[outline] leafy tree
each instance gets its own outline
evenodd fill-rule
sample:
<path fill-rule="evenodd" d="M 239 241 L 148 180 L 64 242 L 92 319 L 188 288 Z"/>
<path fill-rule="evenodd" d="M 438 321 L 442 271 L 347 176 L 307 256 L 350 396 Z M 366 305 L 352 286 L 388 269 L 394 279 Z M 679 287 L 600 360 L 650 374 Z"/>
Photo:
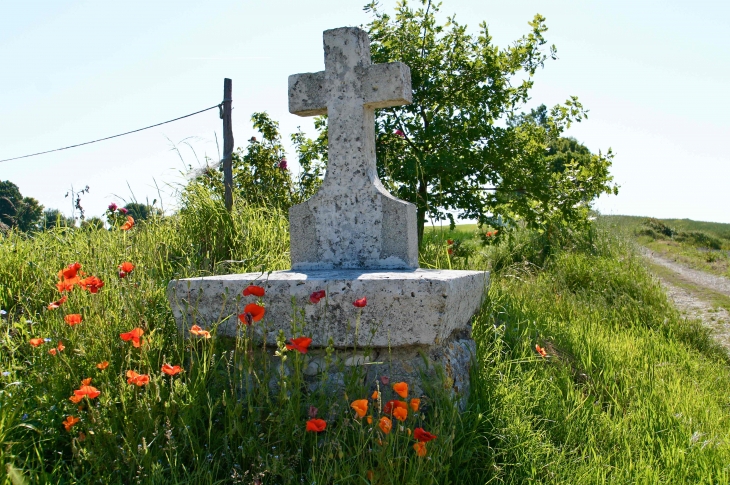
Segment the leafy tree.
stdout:
<path fill-rule="evenodd" d="M 428 0 L 420 0 L 420 7 L 413 10 L 406 1 L 399 2 L 392 17 L 379 9 L 375 2 L 365 8 L 374 15 L 369 27 L 373 63 L 403 62 L 411 68 L 413 104 L 379 110 L 376 115 L 378 170 L 381 180 L 395 195 L 416 205 L 419 241 L 422 237 L 426 216 L 454 221 L 450 211 L 456 211 L 460 217 L 478 219 L 481 224 L 497 225 L 499 221 L 513 222 L 519 220 L 541 227 L 564 216 L 568 220 L 579 218 L 566 204 L 578 198 L 584 206 L 601 193 L 612 190 L 607 169 L 610 165 L 610 155 L 598 157 L 593 163 L 579 167 L 568 164 L 561 170 L 552 170 L 545 153 L 571 123 L 583 120 L 587 113 L 574 96 L 561 105 L 540 111 L 538 118 L 519 114 L 529 97 L 536 71 L 550 57 L 555 58 L 555 46 L 545 49 L 545 19 L 537 14 L 529 24 L 531 31 L 502 50 L 493 44 L 486 23 L 482 22 L 478 36 L 473 36 L 452 16 L 441 26 L 436 19 L 437 5 Z M 327 124 L 320 118 L 320 145 L 327 142 L 322 136 Z M 580 212 L 580 217 L 587 218 L 587 209 Z M 565 190 L 574 195 L 566 197 Z"/>
<path fill-rule="evenodd" d="M 74 226 L 74 222 L 73 218 L 65 216 L 60 210 L 56 209 L 45 209 L 43 213 L 41 224 L 42 228 L 47 229 L 53 228 L 57 226 L 66 227 L 70 227 Z"/>
<path fill-rule="evenodd" d="M 127 214 L 133 217 L 137 221 L 142 221 L 154 216 L 161 216 L 163 213 L 161 209 L 157 208 L 152 205 L 148 204 L 143 204 L 135 202 L 127 203 L 124 208 L 127 210 Z M 103 226 L 103 220 L 102 223 Z"/>
<path fill-rule="evenodd" d="M 291 136 L 293 142 L 299 155 L 299 162 L 303 169 L 298 179 L 293 178 L 288 163 L 279 130 L 279 124 L 270 118 L 266 112 L 252 114 L 253 127 L 261 134 L 260 139 L 256 137 L 249 139 L 245 149 L 239 148 L 233 153 L 232 164 L 234 197 L 253 205 L 275 207 L 284 210 L 311 197 L 319 186 L 324 165 L 320 160 L 319 145 L 307 139 L 301 131 Z M 211 188 L 214 194 L 223 196 L 222 175 L 211 169 L 207 169 L 198 179 Z"/>
<path fill-rule="evenodd" d="M 16 227 L 22 231 L 29 231 L 36 228 L 42 216 L 43 206 L 34 198 L 22 196 L 17 186 L 11 182 L 7 181 L 0 181 L 0 222 L 9 227 Z"/>

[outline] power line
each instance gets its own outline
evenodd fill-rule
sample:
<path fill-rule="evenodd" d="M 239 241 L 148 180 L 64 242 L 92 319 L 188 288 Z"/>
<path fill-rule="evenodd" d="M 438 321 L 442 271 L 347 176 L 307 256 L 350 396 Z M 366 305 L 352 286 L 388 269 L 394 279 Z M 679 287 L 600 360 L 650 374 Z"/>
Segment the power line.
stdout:
<path fill-rule="evenodd" d="M 173 119 L 138 129 L 115 135 L 91 141 L 65 147 L 31 154 L 2 160 L 0 160 L 0 163 L 8 161 L 16 160 L 35 156 L 68 149 L 103 141 L 141 131 L 166 124 L 205 112 L 217 108 L 221 109 L 222 103 L 193 113 Z"/>

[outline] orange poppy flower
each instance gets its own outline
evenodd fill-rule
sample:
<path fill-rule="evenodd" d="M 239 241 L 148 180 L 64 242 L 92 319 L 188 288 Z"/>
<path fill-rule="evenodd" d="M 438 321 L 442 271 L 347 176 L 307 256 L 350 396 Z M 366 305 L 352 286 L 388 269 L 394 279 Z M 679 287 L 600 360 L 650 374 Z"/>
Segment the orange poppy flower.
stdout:
<path fill-rule="evenodd" d="M 367 304 L 367 299 L 368 298 L 364 297 L 360 299 L 359 299 L 354 302 L 353 303 L 354 306 L 360 308 L 365 307 Z"/>
<path fill-rule="evenodd" d="M 367 420 L 368 424 L 372 424 L 373 420 L 373 417 L 369 415 L 368 417 L 367 415 Z"/>
<path fill-rule="evenodd" d="M 408 393 L 408 387 L 407 383 L 403 382 L 399 382 L 392 385 L 393 389 L 400 397 L 405 398 L 407 397 Z"/>
<path fill-rule="evenodd" d="M 385 417 L 381 417 L 378 425 L 381 430 L 385 435 L 389 434 L 392 428 L 392 422 L 389 418 Z"/>
<path fill-rule="evenodd" d="M 425 457 L 427 453 L 426 444 L 423 442 L 417 441 L 413 446 L 413 447 L 416 452 L 417 456 L 421 457 Z"/>
<path fill-rule="evenodd" d="M 368 470 L 366 473 L 366 476 L 368 481 L 372 481 L 374 477 L 374 473 L 372 470 Z"/>
<path fill-rule="evenodd" d="M 56 348 L 52 348 L 48 350 L 49 354 L 55 356 L 57 354 L 57 350 Z"/>
<path fill-rule="evenodd" d="M 45 342 L 45 339 L 41 338 L 34 338 L 29 340 L 29 344 L 34 347 L 37 347 L 41 345 Z"/>
<path fill-rule="evenodd" d="M 79 280 L 78 276 L 70 279 L 64 279 L 58 282 L 56 285 L 59 292 L 65 292 L 73 290 L 74 285 L 78 284 Z"/>
<path fill-rule="evenodd" d="M 178 365 L 172 366 L 166 363 L 162 365 L 161 371 L 164 373 L 168 375 L 173 376 L 177 374 L 182 371 L 181 367 Z"/>
<path fill-rule="evenodd" d="M 81 385 L 79 389 L 74 391 L 74 395 L 80 398 L 85 396 L 90 399 L 94 399 L 100 395 L 100 391 L 94 387 L 89 385 L 91 381 L 91 378 L 86 378 L 88 379 L 83 380 Z"/>
<path fill-rule="evenodd" d="M 129 262 L 123 262 L 122 264 L 118 266 L 119 272 L 118 274 L 120 278 L 124 278 L 125 277 L 134 270 L 135 266 L 133 263 Z"/>
<path fill-rule="evenodd" d="M 67 416 L 67 417 L 62 423 L 67 431 L 70 431 L 71 428 L 80 421 L 80 418 L 79 418 L 72 416 Z"/>
<path fill-rule="evenodd" d="M 124 341 L 132 341 L 134 347 L 139 348 L 141 344 L 140 337 L 144 334 L 144 330 L 138 327 L 126 333 L 120 334 L 120 338 Z"/>
<path fill-rule="evenodd" d="M 190 333 L 193 335 L 206 338 L 207 339 L 211 338 L 210 332 L 206 330 L 203 330 L 200 326 L 196 325 L 193 325 L 190 329 Z"/>
<path fill-rule="evenodd" d="M 415 428 L 414 431 L 414 438 L 421 442 L 428 442 L 433 440 L 437 438 L 437 436 L 430 433 L 426 431 L 421 428 Z"/>
<path fill-rule="evenodd" d="M 253 295 L 259 297 L 263 297 L 265 294 L 265 290 L 263 287 L 255 285 L 250 285 L 244 289 L 242 294 L 244 295 L 242 296 L 248 296 Z"/>
<path fill-rule="evenodd" d="M 59 352 L 63 351 L 66 348 L 60 340 L 56 348 L 49 349 L 49 354 L 54 355 L 54 356 Z"/>
<path fill-rule="evenodd" d="M 375 400 L 378 399 L 379 395 L 379 393 L 376 389 L 375 392 L 374 390 L 371 396 L 371 399 Z"/>
<path fill-rule="evenodd" d="M 306 426 L 306 432 L 313 432 L 317 433 L 321 432 L 325 430 L 327 425 L 326 421 L 322 419 L 315 418 L 307 421 Z"/>
<path fill-rule="evenodd" d="M 393 411 L 393 416 L 397 419 L 402 422 L 406 420 L 407 418 L 407 408 L 401 407 L 396 407 Z"/>
<path fill-rule="evenodd" d="M 421 400 L 418 398 L 415 398 L 411 399 L 409 404 L 413 412 L 417 412 L 419 409 Z"/>
<path fill-rule="evenodd" d="M 71 279 L 75 278 L 82 265 L 77 262 L 69 265 L 63 269 L 58 272 L 58 278 Z"/>
<path fill-rule="evenodd" d="M 303 354 L 307 354 L 308 348 L 312 341 L 312 339 L 307 337 L 303 336 L 295 339 L 291 339 L 292 344 L 286 344 L 286 350 L 295 350 Z"/>
<path fill-rule="evenodd" d="M 104 286 L 104 282 L 96 276 L 90 276 L 82 280 L 80 280 L 78 284 L 83 288 L 94 294 L 98 292 L 98 290 Z"/>
<path fill-rule="evenodd" d="M 74 326 L 81 323 L 82 321 L 82 316 L 79 314 L 69 314 L 64 317 L 64 321 L 70 326 Z"/>
<path fill-rule="evenodd" d="M 84 396 L 82 395 L 78 395 L 78 396 L 74 394 L 70 397 L 69 398 L 70 401 L 76 404 L 77 404 L 82 400 Z"/>
<path fill-rule="evenodd" d="M 126 231 L 132 228 L 135 224 L 134 218 L 133 217 L 128 215 L 127 217 L 127 221 L 120 227 L 121 230 Z"/>
<path fill-rule="evenodd" d="M 101 370 L 105 370 L 109 365 L 109 363 L 108 361 L 104 361 L 97 364 L 96 365 L 97 368 Z"/>
<path fill-rule="evenodd" d="M 128 384 L 133 384 L 139 387 L 141 387 L 149 383 L 150 378 L 149 375 L 143 374 L 139 374 L 132 370 L 128 370 L 126 374 Z"/>
<path fill-rule="evenodd" d="M 544 348 L 540 347 L 537 343 L 535 346 L 535 348 L 536 352 L 543 358 L 547 356 L 547 353 Z"/>
<path fill-rule="evenodd" d="M 354 409 L 358 416 L 358 417 L 363 418 L 367 413 L 368 407 L 368 403 L 367 399 L 359 399 L 361 400 L 356 400 L 351 403 L 351 407 Z"/>
<path fill-rule="evenodd" d="M 53 310 L 58 308 L 64 303 L 67 301 L 67 297 L 68 296 L 64 295 L 57 301 L 53 302 L 48 305 L 48 310 Z"/>

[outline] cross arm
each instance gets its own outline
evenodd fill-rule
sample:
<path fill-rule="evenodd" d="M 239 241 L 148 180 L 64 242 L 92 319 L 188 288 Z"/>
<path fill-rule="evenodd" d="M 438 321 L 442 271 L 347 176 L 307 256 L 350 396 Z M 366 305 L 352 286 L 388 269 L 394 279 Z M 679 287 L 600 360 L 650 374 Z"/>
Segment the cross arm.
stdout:
<path fill-rule="evenodd" d="M 412 93 L 410 69 L 408 66 L 400 62 L 382 64 L 375 64 L 368 66 L 366 74 L 364 77 L 362 86 L 364 99 L 367 106 L 374 108 L 383 108 L 408 104 L 412 103 Z"/>
<path fill-rule="evenodd" d="M 288 81 L 289 107 L 289 112 L 304 117 L 309 116 L 325 115 L 327 111 L 326 103 L 325 72 L 321 72 L 296 74 L 289 76 Z"/>

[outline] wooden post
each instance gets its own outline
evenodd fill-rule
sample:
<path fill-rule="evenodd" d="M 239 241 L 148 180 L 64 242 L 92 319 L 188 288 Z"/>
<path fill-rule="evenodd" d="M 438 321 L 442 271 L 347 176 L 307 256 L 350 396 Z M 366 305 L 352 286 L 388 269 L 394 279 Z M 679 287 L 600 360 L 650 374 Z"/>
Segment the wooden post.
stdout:
<path fill-rule="evenodd" d="M 222 104 L 221 117 L 223 121 L 223 156 L 222 163 L 224 176 L 225 202 L 226 209 L 230 212 L 233 204 L 232 187 L 232 155 L 234 143 L 231 120 L 232 102 L 232 79 L 224 78 L 224 96 Z"/>

